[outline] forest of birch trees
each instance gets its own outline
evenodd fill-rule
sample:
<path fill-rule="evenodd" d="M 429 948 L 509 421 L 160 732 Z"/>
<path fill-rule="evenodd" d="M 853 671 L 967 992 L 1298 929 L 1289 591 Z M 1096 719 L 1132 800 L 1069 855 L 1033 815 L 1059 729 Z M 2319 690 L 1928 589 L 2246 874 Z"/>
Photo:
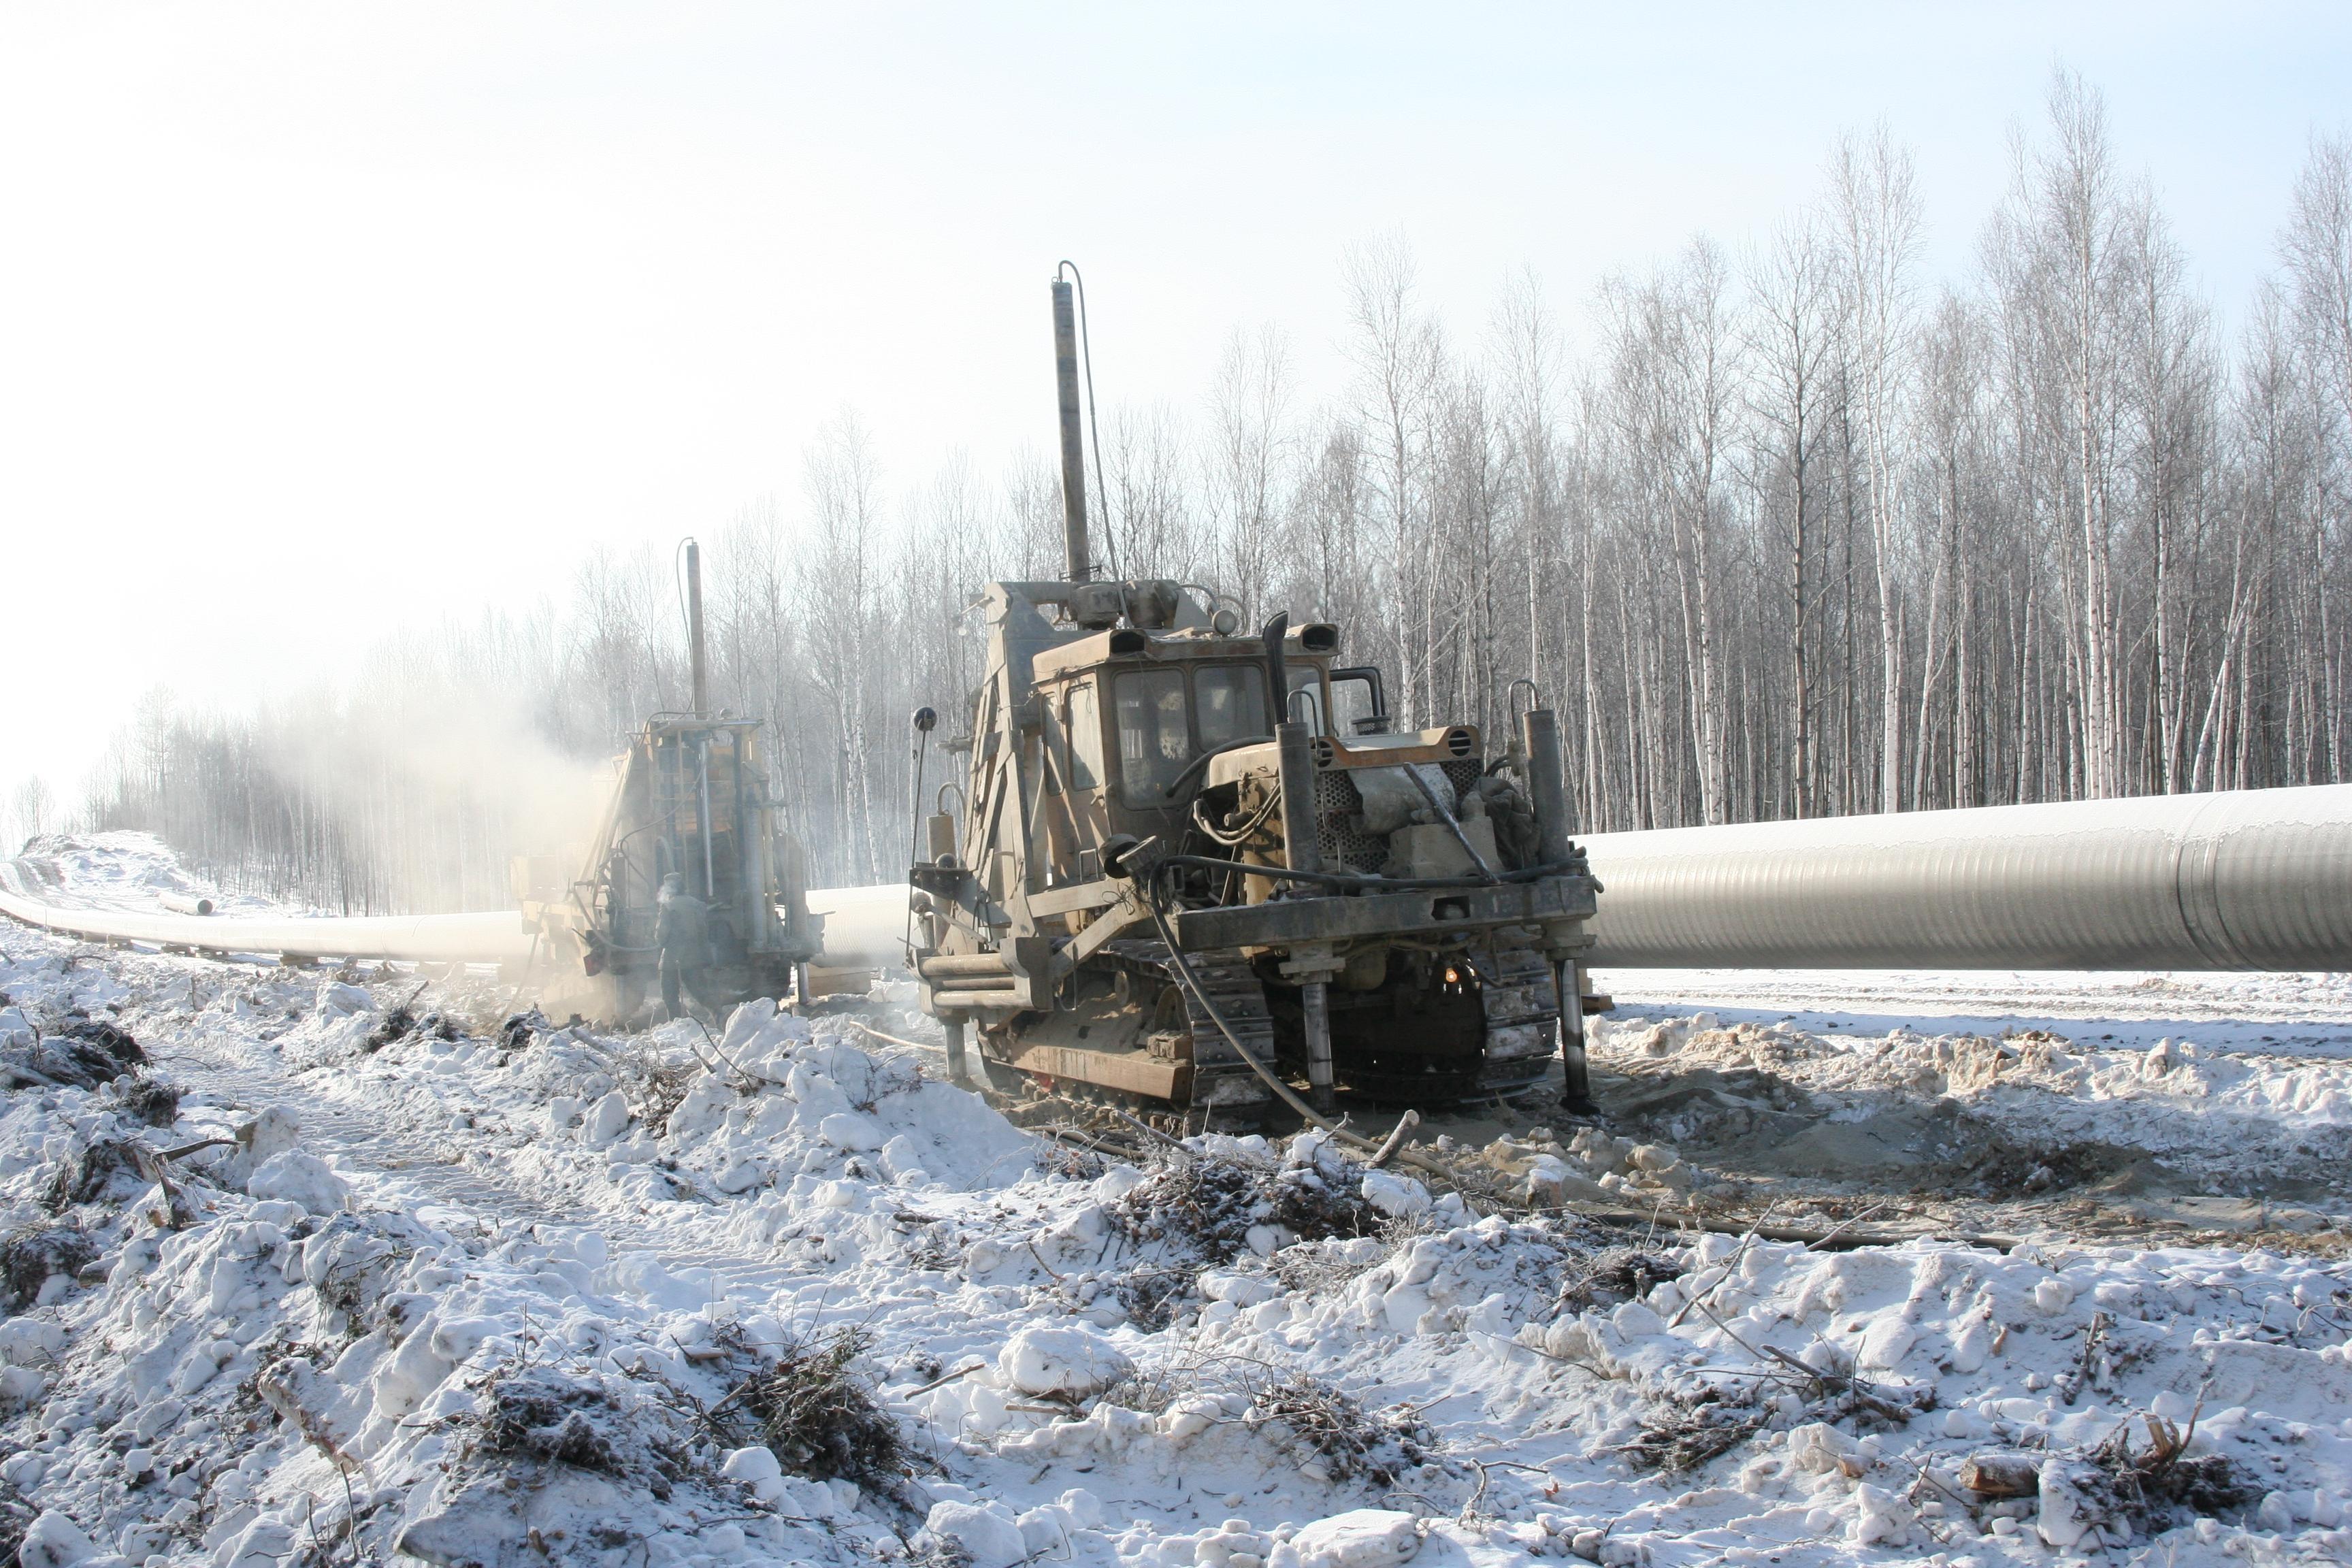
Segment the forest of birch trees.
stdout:
<path fill-rule="evenodd" d="M 2060 76 L 1964 276 L 1928 277 L 1914 161 L 1885 130 L 1851 134 L 1829 152 L 1814 201 L 1737 247 L 1703 237 L 1563 310 L 1526 274 L 1486 306 L 1430 298 L 1401 238 L 1374 239 L 1343 256 L 1349 389 L 1335 401 L 1307 402 L 1281 328 L 1234 331 L 1211 387 L 1163 397 L 1107 381 L 1095 526 L 1116 572 L 1212 584 L 1265 615 L 1339 622 L 1350 658 L 1381 664 L 1404 721 L 1500 724 L 1521 678 L 1561 712 L 1583 826 L 1595 830 L 2327 782 L 2346 776 L 2352 510 L 2352 142 L 2315 140 L 2280 220 L 2273 271 L 2249 300 L 2206 299 L 2148 184 L 2124 169 L 2095 91 Z M 344 909 L 499 904 L 510 850 L 546 845 L 561 786 L 650 713 L 687 700 L 675 560 L 667 541 L 583 563 L 567 603 L 403 638 L 348 688 L 297 707 L 238 714 L 144 711 L 81 815 L 91 825 L 153 827 L 229 879 Z M 885 473 L 864 419 L 843 411 L 810 446 L 797 490 L 692 526 L 704 542 L 717 700 L 771 723 L 781 784 L 820 882 L 874 883 L 901 875 L 910 831 L 910 710 L 962 711 L 984 651 L 973 600 L 986 579 L 1058 574 L 1059 472 L 1042 447 L 998 463 L 959 454 L 927 474 Z"/>

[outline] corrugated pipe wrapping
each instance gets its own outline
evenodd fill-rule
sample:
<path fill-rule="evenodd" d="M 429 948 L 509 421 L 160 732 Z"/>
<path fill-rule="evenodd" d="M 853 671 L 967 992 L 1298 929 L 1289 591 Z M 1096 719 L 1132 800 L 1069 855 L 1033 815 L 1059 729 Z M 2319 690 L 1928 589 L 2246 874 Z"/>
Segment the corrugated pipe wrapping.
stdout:
<path fill-rule="evenodd" d="M 1847 817 L 1593 836 L 1580 840 L 1602 885 L 1593 967 L 1942 968 L 2315 971 L 2352 968 L 2352 784 Z"/>
<path fill-rule="evenodd" d="M 1597 835 L 1580 839 L 1603 886 L 1590 963 L 1596 967 L 1926 968 L 2305 971 L 2352 968 L 2352 784 Z M 0 913 L 78 935 L 240 952 L 514 963 L 530 952 L 530 937 L 513 912 L 340 920 L 257 920 L 158 914 L 60 905 L 0 863 Z M 907 889 L 893 885 L 811 891 L 809 907 L 826 916 L 825 963 L 881 965 L 899 962 Z"/>

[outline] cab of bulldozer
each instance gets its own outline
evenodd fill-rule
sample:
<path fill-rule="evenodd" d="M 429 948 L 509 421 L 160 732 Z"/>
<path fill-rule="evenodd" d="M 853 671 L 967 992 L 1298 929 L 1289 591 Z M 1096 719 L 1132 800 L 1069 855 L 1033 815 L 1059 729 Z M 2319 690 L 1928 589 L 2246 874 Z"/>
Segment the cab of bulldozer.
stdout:
<path fill-rule="evenodd" d="M 1054 882 L 1082 881 L 1099 876 L 1098 847 L 1113 835 L 1181 835 L 1209 759 L 1224 751 L 1272 737 L 1267 668 L 1262 647 L 1247 638 L 1192 637 L 1147 637 L 1132 631 L 1104 638 L 1106 658 L 1075 647 L 1067 660 L 1040 658 L 1038 694 L 1043 706 L 1042 816 Z M 1378 670 L 1330 668 L 1339 642 L 1336 628 L 1310 624 L 1294 634 L 1287 654 L 1288 713 L 1318 736 L 1370 733 L 1387 721 Z"/>

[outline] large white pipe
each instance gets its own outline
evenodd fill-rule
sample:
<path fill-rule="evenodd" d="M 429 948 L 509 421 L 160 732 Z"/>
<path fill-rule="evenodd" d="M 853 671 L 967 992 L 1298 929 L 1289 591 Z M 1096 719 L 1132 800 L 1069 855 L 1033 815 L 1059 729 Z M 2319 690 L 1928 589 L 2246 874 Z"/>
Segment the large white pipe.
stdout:
<path fill-rule="evenodd" d="M 2352 784 L 1834 818 L 1591 836 L 1580 840 L 1602 885 L 1589 963 L 1597 967 L 1936 968 L 2305 971 L 2352 968 Z M 514 912 L 311 920 L 184 916 L 69 906 L 34 888 L 11 866 L 0 863 L 0 913 L 87 938 L 298 956 L 519 963 L 530 955 L 530 939 Z M 896 884 L 810 891 L 809 909 L 825 917 L 824 965 L 881 969 L 902 963 L 908 888 Z"/>
<path fill-rule="evenodd" d="M 0 912 L 29 924 L 90 940 L 140 942 L 218 952 L 271 953 L 303 959 L 371 958 L 404 961 L 521 963 L 530 954 L 530 937 L 515 911 L 408 916 L 292 918 L 207 917 L 78 906 L 53 902 L 12 890 L 0 890 Z"/>
<path fill-rule="evenodd" d="M 0 862 L 0 914 L 60 932 L 96 941 L 129 942 L 219 952 L 270 953 L 306 959 L 361 958 L 417 962 L 492 963 L 520 966 L 533 956 L 531 935 L 514 910 L 410 916 L 259 918 L 152 912 L 72 901 L 40 885 L 14 862 Z M 895 883 L 879 887 L 813 890 L 807 897 L 812 911 L 826 917 L 822 965 L 847 968 L 880 968 L 903 963 L 908 888 Z"/>
<path fill-rule="evenodd" d="M 2352 784 L 1871 816 L 1591 836 L 1581 840 L 1601 886 L 1590 963 L 1596 967 L 1936 968 L 2310 971 L 2352 968 Z"/>
<path fill-rule="evenodd" d="M 805 898 L 811 912 L 824 917 L 823 952 L 817 963 L 829 966 L 877 969 L 905 966 L 909 888 L 904 882 L 856 888 L 811 890 Z"/>

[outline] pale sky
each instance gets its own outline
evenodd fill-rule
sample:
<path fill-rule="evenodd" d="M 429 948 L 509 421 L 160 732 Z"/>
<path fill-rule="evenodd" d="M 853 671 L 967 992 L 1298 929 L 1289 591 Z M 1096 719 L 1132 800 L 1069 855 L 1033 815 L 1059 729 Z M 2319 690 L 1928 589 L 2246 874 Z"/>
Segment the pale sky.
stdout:
<path fill-rule="evenodd" d="M 1917 155 L 1937 272 L 1961 276 L 2006 178 L 2011 128 L 2034 122 L 2054 64 L 2079 69 L 2106 94 L 2121 161 L 2153 180 L 2210 295 L 2234 314 L 2263 270 L 2308 136 L 2352 127 L 2352 6 L 2316 4 L 1158 5 L 570 4 L 0 4 L 0 625 L 6 628 L 0 791 L 37 772 L 67 796 L 142 691 L 163 683 L 191 701 L 239 702 L 336 674 L 394 626 L 560 591 L 587 549 L 709 533 L 754 496 L 797 497 L 800 453 L 836 409 L 854 407 L 908 489 L 960 446 L 985 469 L 1054 436 L 1046 280 L 1065 255 L 1087 268 L 1104 399 L 1198 401 L 1234 326 L 1282 322 L 1310 399 L 1341 387 L 1339 258 L 1368 237 L 1401 229 L 1421 258 L 1427 300 L 1474 335 L 1506 275 L 1531 266 L 1572 328 L 1601 275 L 1661 259 L 1700 229 L 1737 247 L 1812 195 L 1831 140 L 1884 117 Z"/>

